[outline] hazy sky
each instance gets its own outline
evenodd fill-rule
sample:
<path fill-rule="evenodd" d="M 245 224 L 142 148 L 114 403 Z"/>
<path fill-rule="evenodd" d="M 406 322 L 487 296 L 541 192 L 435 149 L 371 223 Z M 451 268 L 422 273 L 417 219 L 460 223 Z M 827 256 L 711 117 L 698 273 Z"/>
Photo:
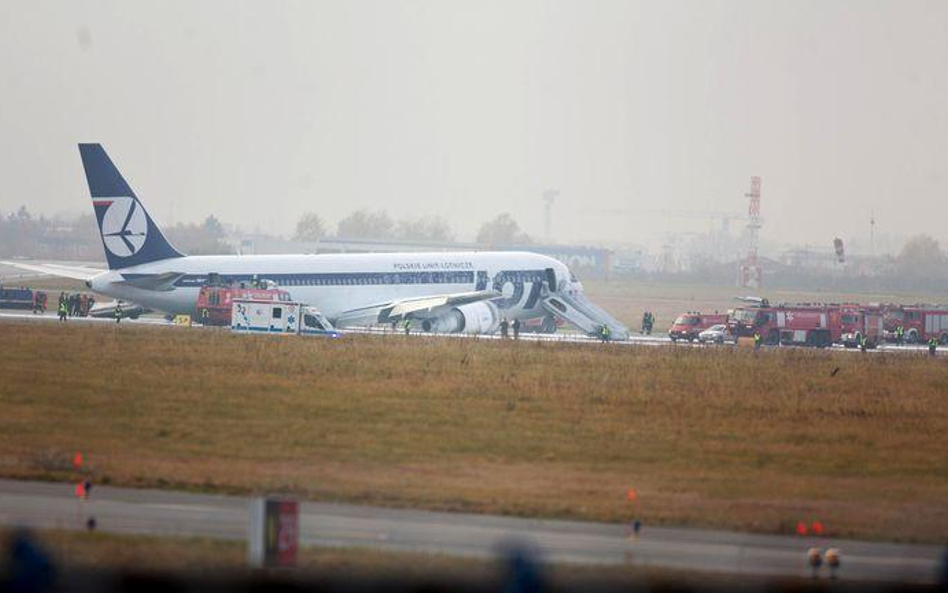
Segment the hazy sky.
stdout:
<path fill-rule="evenodd" d="M 354 208 L 386 209 L 396 217 L 432 214 L 446 217 L 462 238 L 470 238 L 483 220 L 508 210 L 534 235 L 543 235 L 542 190 L 558 188 L 553 227 L 557 239 L 637 241 L 679 228 L 707 229 L 712 222 L 657 218 L 642 210 L 745 211 L 749 175 L 763 176 L 764 238 L 829 245 L 835 235 L 857 240 L 868 235 L 870 210 L 875 212 L 880 233 L 930 232 L 948 244 L 948 1 L 730 2 L 485 1 L 377 2 L 99 1 L 0 2 L 0 212 L 23 204 L 42 213 L 92 211 L 75 143 L 102 142 L 158 222 L 199 220 L 211 212 L 228 222 L 288 233 L 302 211 L 316 211 L 332 224 Z"/>

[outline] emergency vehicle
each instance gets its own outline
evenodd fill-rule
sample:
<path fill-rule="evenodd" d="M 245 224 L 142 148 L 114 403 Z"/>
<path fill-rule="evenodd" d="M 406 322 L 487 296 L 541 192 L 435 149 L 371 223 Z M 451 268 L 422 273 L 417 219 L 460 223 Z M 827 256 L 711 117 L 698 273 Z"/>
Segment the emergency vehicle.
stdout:
<path fill-rule="evenodd" d="M 232 301 L 231 330 L 235 332 L 313 335 L 321 335 L 336 337 L 340 335 L 326 318 L 316 309 L 297 302 L 285 300 L 269 300 L 237 299 Z"/>
<path fill-rule="evenodd" d="M 231 325 L 232 313 L 232 303 L 236 300 L 277 301 L 287 302 L 291 300 L 291 296 L 287 291 L 277 288 L 275 284 L 265 281 L 247 285 L 206 285 L 201 287 L 198 297 L 196 307 L 198 318 L 204 325 L 221 326 Z"/>
<path fill-rule="evenodd" d="M 839 310 L 839 321 L 841 333 L 839 341 L 847 348 L 859 347 L 865 336 L 867 348 L 875 348 L 885 339 L 884 316 L 881 308 L 874 306 L 861 307 L 857 306 L 845 306 Z"/>
<path fill-rule="evenodd" d="M 914 306 L 897 306 L 888 308 L 885 317 L 885 323 L 886 335 L 888 339 L 894 339 L 895 330 L 900 324 L 903 328 L 905 341 L 909 343 L 926 342 L 934 337 L 941 345 L 948 344 L 948 307 L 918 305 Z"/>
<path fill-rule="evenodd" d="M 839 305 L 811 304 L 780 304 L 772 307 L 766 299 L 754 299 L 754 305 L 737 308 L 732 311 L 728 320 L 728 328 L 735 337 L 752 337 L 756 334 L 760 335 L 763 343 L 770 345 L 803 345 L 819 347 L 827 347 L 841 339 L 841 328 L 839 322 Z"/>
<path fill-rule="evenodd" d="M 529 319 L 523 321 L 520 329 L 520 333 L 552 334 L 556 332 L 564 323 L 563 319 L 550 315 Z"/>
<path fill-rule="evenodd" d="M 0 308 L 33 310 L 40 309 L 45 310 L 47 297 L 45 293 L 41 291 L 35 291 L 29 288 L 6 288 L 0 287 Z"/>
<path fill-rule="evenodd" d="M 676 318 L 668 333 L 670 339 L 674 342 L 680 339 L 691 341 L 695 340 L 702 331 L 718 324 L 727 324 L 728 320 L 728 314 L 704 314 L 697 312 L 689 312 Z"/>

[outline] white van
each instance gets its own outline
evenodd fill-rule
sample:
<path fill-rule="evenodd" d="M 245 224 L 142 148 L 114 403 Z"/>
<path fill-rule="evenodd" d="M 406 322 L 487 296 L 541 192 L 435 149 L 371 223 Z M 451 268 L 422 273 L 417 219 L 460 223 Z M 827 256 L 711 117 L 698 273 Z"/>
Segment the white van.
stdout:
<path fill-rule="evenodd" d="M 239 299 L 232 301 L 231 330 L 236 332 L 317 335 L 337 337 L 341 335 L 317 309 L 296 302 Z"/>

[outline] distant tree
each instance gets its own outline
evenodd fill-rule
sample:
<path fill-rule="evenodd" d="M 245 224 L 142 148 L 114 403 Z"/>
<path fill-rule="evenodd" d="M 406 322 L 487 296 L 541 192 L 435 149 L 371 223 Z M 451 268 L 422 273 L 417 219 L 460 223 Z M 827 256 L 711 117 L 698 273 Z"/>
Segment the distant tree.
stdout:
<path fill-rule="evenodd" d="M 304 213 L 297 223 L 294 239 L 298 241 L 317 241 L 326 236 L 325 228 L 322 220 L 316 213 Z"/>
<path fill-rule="evenodd" d="M 519 225 L 509 213 L 502 213 L 493 220 L 484 223 L 479 230 L 477 237 L 477 242 L 482 244 L 491 245 L 523 245 L 532 243 L 531 238 L 520 230 Z"/>
<path fill-rule="evenodd" d="M 225 232 L 223 226 L 215 216 L 210 215 L 200 224 L 186 224 L 180 223 L 167 228 L 167 237 L 174 245 L 186 253 L 197 255 L 226 254 L 232 253 L 233 249 L 225 242 Z"/>
<path fill-rule="evenodd" d="M 942 279 L 948 277 L 948 258 L 941 248 L 937 240 L 926 234 L 919 234 L 910 238 L 903 247 L 896 259 L 896 274 L 901 277 L 923 279 Z"/>
<path fill-rule="evenodd" d="M 394 222 L 387 212 L 383 211 L 369 212 L 365 210 L 357 210 L 339 222 L 337 228 L 337 236 L 341 238 L 362 239 L 390 239 L 394 237 Z"/>
<path fill-rule="evenodd" d="M 425 216 L 420 218 L 399 220 L 396 231 L 396 236 L 401 239 L 410 240 L 431 241 L 448 242 L 453 240 L 453 234 L 449 225 L 443 218 L 436 216 Z"/>

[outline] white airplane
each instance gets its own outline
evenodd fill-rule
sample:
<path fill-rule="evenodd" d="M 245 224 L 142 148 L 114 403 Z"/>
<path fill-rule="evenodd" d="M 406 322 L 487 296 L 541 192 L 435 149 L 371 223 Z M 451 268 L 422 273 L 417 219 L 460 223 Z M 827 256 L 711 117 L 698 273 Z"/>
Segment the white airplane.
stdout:
<path fill-rule="evenodd" d="M 628 329 L 585 297 L 580 283 L 564 264 L 547 256 L 526 252 L 472 252 L 184 256 L 168 242 L 100 144 L 79 144 L 79 148 L 107 260 L 109 271 L 58 265 L 34 265 L 12 262 L 3 263 L 36 272 L 82 280 L 95 292 L 170 314 L 195 314 L 199 288 L 209 283 L 235 283 L 267 279 L 290 293 L 292 299 L 316 307 L 337 327 L 387 323 L 409 319 L 426 332 L 493 333 L 505 317 L 510 323 L 556 315 L 592 335 L 606 325 L 613 339 L 628 339 Z"/>

